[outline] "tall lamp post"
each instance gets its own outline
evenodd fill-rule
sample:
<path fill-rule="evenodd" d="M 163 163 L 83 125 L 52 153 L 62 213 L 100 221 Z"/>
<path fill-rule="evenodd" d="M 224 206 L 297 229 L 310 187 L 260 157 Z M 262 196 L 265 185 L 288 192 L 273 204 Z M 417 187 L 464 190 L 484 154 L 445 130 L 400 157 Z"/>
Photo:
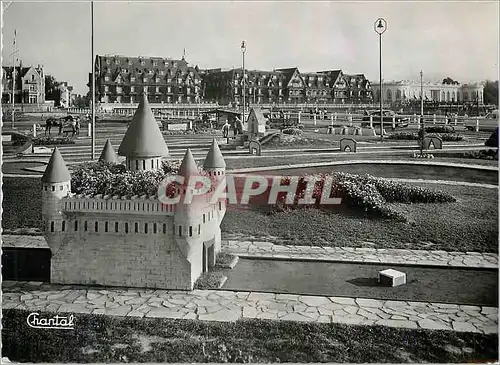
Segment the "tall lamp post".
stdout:
<path fill-rule="evenodd" d="M 382 35 L 387 29 L 387 22 L 382 18 L 378 18 L 374 24 L 375 31 L 379 36 L 379 70 L 380 92 L 380 136 L 383 140 L 383 103 L 382 80 Z"/>
<path fill-rule="evenodd" d="M 242 54 L 242 58 L 243 78 L 243 109 L 242 122 L 242 126 L 245 122 L 245 117 L 246 105 L 245 96 L 246 92 L 245 68 L 245 59 L 246 45 L 245 41 L 242 41 L 241 48 Z"/>
<path fill-rule="evenodd" d="M 421 130 L 421 144 L 420 153 L 422 156 L 423 152 L 424 143 L 425 131 L 424 110 L 423 97 L 424 97 L 423 90 L 423 71 L 420 71 L 421 82 L 420 101 L 420 110 Z"/>
<path fill-rule="evenodd" d="M 94 160 L 95 156 L 95 93 L 95 80 L 94 47 L 94 3 L 92 0 L 91 5 L 91 46 L 92 68 L 92 114 L 91 135 L 92 139 L 91 144 L 91 160 Z"/>

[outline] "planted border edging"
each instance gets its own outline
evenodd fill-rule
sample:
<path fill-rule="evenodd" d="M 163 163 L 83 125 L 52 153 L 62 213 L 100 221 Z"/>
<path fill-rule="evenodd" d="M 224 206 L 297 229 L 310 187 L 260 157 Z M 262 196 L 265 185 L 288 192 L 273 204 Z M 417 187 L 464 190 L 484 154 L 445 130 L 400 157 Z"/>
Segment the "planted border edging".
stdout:
<path fill-rule="evenodd" d="M 367 327 L 354 325 L 260 320 L 256 319 L 227 323 L 186 320 L 150 319 L 83 314 L 76 314 L 74 330 L 59 331 L 55 330 L 46 331 L 27 327 L 26 322 L 29 311 L 10 309 L 3 310 L 2 355 L 15 362 L 102 363 L 129 362 L 168 362 L 189 363 L 258 362 L 262 363 L 277 362 L 316 362 L 349 363 L 380 362 L 393 363 L 424 362 L 435 363 L 496 362 L 498 358 L 498 335 L 489 335 L 443 331 L 401 329 L 378 326 Z M 48 318 L 51 314 L 42 312 L 41 316 Z"/>

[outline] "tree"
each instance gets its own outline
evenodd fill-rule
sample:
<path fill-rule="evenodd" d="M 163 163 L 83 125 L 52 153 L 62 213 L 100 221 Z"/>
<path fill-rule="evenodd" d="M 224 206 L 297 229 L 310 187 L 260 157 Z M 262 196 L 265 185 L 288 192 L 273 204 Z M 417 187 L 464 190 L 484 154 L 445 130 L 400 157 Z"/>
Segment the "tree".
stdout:
<path fill-rule="evenodd" d="M 87 95 L 80 95 L 80 94 L 76 96 L 74 100 L 74 106 L 78 108 L 86 108 L 90 106 L 89 99 Z"/>
<path fill-rule="evenodd" d="M 55 103 L 55 105 L 58 105 L 60 101 L 60 93 L 59 89 L 60 83 L 53 76 L 49 75 L 45 75 L 45 99 L 48 100 L 53 100 Z"/>
<path fill-rule="evenodd" d="M 459 84 L 459 82 L 452 79 L 453 78 L 447 77 L 443 79 L 442 84 L 448 84 L 455 85 Z"/>
<path fill-rule="evenodd" d="M 498 80 L 496 81 L 486 81 L 484 88 L 483 96 L 484 104 L 493 104 L 498 106 Z"/>

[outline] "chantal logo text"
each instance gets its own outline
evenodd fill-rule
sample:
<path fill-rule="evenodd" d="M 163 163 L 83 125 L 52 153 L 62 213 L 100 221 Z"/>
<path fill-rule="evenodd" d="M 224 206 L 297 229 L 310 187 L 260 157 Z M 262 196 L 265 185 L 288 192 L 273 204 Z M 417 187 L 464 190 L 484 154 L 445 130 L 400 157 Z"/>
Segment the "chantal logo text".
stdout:
<path fill-rule="evenodd" d="M 74 329 L 74 315 L 66 316 L 62 316 L 56 315 L 51 318 L 40 318 L 40 313 L 31 313 L 27 318 L 27 322 L 29 326 L 33 328 L 48 329 Z"/>

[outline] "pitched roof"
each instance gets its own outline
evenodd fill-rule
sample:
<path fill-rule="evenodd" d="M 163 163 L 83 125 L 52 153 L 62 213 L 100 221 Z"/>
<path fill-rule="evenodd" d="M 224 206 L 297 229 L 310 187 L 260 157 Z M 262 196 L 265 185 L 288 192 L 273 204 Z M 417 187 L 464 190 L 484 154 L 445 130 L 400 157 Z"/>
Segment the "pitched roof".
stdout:
<path fill-rule="evenodd" d="M 260 125 L 265 125 L 266 123 L 266 119 L 261 109 L 262 108 L 253 107 L 250 111 L 250 114 L 248 118 L 249 121 L 252 114 L 255 115 L 255 118 Z"/>
<path fill-rule="evenodd" d="M 108 138 L 100 156 L 99 161 L 103 161 L 113 163 L 117 163 L 118 161 L 118 157 L 113 148 L 109 139 Z"/>
<path fill-rule="evenodd" d="M 215 138 L 214 137 L 212 144 L 208 153 L 206 157 L 203 165 L 204 169 L 211 168 L 225 168 L 226 166 L 224 159 Z"/>
<path fill-rule="evenodd" d="M 168 148 L 161 132 L 151 110 L 145 94 L 143 94 L 141 100 L 118 150 L 118 154 L 122 156 L 139 158 L 162 157 L 168 155 Z"/>
<path fill-rule="evenodd" d="M 43 175 L 41 181 L 45 183 L 54 183 L 70 181 L 71 177 L 63 158 L 58 148 L 55 147 L 51 157 Z"/>
<path fill-rule="evenodd" d="M 193 156 L 189 148 L 188 147 L 185 154 L 178 172 L 179 175 L 184 177 L 185 178 L 185 182 L 186 184 L 190 176 L 197 175 L 199 174 L 199 171 Z"/>

